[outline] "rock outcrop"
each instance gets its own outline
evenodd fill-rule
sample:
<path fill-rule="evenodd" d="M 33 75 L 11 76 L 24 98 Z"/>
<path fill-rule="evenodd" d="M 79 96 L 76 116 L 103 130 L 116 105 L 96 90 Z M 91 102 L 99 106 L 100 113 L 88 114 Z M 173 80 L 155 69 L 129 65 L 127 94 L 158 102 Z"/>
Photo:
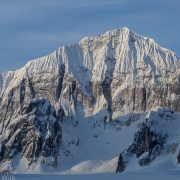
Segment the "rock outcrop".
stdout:
<path fill-rule="evenodd" d="M 133 140 L 127 148 L 127 149 L 120 154 L 117 168 L 116 173 L 118 172 L 120 173 L 124 171 L 128 165 L 128 164 L 131 160 L 131 159 L 135 158 L 137 163 L 142 167 L 150 165 L 152 161 L 153 161 L 159 156 L 164 157 L 169 155 L 170 154 L 172 155 L 179 150 L 179 140 L 178 136 L 179 136 L 178 130 L 179 130 L 178 120 L 179 113 L 175 113 L 172 109 L 168 108 L 163 108 L 165 109 L 160 109 L 156 112 L 150 112 L 147 116 L 144 121 L 138 125 L 138 129 L 134 136 Z M 179 163 L 179 154 L 177 157 L 178 161 L 176 162 Z M 178 128 L 176 129 L 173 127 L 177 126 Z"/>
<path fill-rule="evenodd" d="M 14 114 L 9 118 L 8 123 L 6 121 L 2 121 L 1 134 L 1 143 L 0 156 L 1 164 L 0 169 L 3 173 L 3 167 L 5 162 L 14 158 L 18 154 L 20 153 L 22 158 L 27 158 L 29 167 L 33 163 L 38 161 L 39 158 L 46 166 L 52 166 L 57 167 L 57 159 L 59 155 L 59 150 L 60 148 L 62 135 L 54 107 L 50 104 L 49 100 L 41 98 L 42 99 L 35 99 L 37 98 L 31 100 L 27 103 L 23 105 L 22 109 L 18 115 Z M 10 107 L 13 104 L 9 104 Z"/>

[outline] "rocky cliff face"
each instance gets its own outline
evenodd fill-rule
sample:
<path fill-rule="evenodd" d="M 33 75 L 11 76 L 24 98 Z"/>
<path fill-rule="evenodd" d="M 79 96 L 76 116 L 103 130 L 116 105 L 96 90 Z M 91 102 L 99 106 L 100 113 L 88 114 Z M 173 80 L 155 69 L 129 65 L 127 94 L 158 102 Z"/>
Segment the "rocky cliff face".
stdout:
<path fill-rule="evenodd" d="M 13 109 L 12 101 L 6 108 L 9 110 L 1 109 L 5 111 L 4 116 L 9 118 L 1 122 L 1 133 L 0 156 L 1 164 L 0 168 L 1 172 L 5 173 L 7 172 L 11 172 L 11 168 L 8 170 L 4 168 L 5 164 L 13 159 L 17 154 L 21 153 L 21 157 L 26 158 L 29 166 L 34 163 L 40 158 L 43 163 L 47 166 L 52 166 L 57 167 L 57 159 L 59 154 L 59 150 L 61 143 L 61 136 L 62 136 L 60 127 L 58 123 L 58 119 L 54 108 L 47 99 L 42 98 L 38 99 L 35 98 L 29 101 L 28 103 L 24 104 L 20 112 L 18 113 L 13 113 L 7 112 Z M 2 117 L 4 115 L 1 113 Z"/>
<path fill-rule="evenodd" d="M 112 123 L 117 125 L 121 124 L 121 117 L 129 114 L 142 113 L 146 111 L 150 111 L 154 108 L 161 107 L 171 107 L 176 111 L 180 111 L 180 62 L 178 56 L 174 53 L 166 49 L 161 47 L 153 40 L 139 35 L 126 28 L 123 28 L 107 32 L 103 35 L 92 38 L 84 38 L 78 43 L 68 46 L 61 47 L 56 51 L 49 55 L 29 62 L 22 68 L 14 72 L 3 73 L 0 77 L 0 103 L 1 151 L 0 157 L 2 166 L 4 162 L 11 160 L 16 154 L 20 153 L 28 160 L 29 166 L 40 157 L 45 165 L 57 167 L 58 165 L 57 160 L 61 142 L 62 141 L 61 128 L 63 123 L 71 118 L 71 123 L 74 127 L 78 126 L 79 121 L 87 118 L 94 119 L 101 124 Z M 77 144 L 79 137 L 75 137 L 70 143 Z M 47 157 L 52 157 L 52 161 L 47 160 Z M 83 109 L 80 115 L 79 108 Z M 66 152 L 70 152 L 68 148 Z"/>
<path fill-rule="evenodd" d="M 164 158 L 170 154 L 171 158 L 175 160 L 178 165 L 179 161 L 179 153 L 178 155 L 179 149 L 179 113 L 175 113 L 172 109 L 168 108 L 163 108 L 165 109 L 160 109 L 156 112 L 151 111 L 153 112 L 148 113 L 148 114 L 143 122 L 138 125 L 138 129 L 134 136 L 133 140 L 129 146 L 120 154 L 117 168 L 116 173 L 118 172 L 120 173 L 124 171 L 125 171 L 128 166 L 128 165 L 132 160 L 133 158 L 135 165 L 136 163 L 141 167 L 148 166 L 158 157 Z"/>

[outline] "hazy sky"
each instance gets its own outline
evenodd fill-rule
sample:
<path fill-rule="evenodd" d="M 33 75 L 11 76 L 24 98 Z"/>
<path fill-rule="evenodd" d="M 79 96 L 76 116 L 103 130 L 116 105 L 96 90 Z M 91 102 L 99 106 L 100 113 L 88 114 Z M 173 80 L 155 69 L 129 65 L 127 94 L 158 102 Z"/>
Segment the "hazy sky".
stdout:
<path fill-rule="evenodd" d="M 0 0 L 0 72 L 11 70 L 15 70 L 25 65 L 28 61 L 51 53 L 63 45 L 68 45 L 79 41 L 86 36 L 96 36 L 110 30 L 123 27 L 127 27 L 131 30 L 141 35 L 152 38 L 160 45 L 173 51 L 180 55 L 180 0 L 32 0 L 28 1 L 22 0 Z"/>

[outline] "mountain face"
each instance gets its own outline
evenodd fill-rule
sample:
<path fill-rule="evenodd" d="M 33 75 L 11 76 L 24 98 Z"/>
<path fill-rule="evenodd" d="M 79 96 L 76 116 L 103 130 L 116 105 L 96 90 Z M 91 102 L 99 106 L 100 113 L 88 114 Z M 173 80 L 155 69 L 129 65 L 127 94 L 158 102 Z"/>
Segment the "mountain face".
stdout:
<path fill-rule="evenodd" d="M 18 172 L 22 173 L 29 172 L 35 167 L 47 167 L 58 170 L 73 158 L 75 162 L 79 162 L 89 159 L 106 159 L 116 157 L 121 153 L 117 167 L 117 172 L 121 172 L 127 169 L 129 163 L 136 155 L 136 160 L 140 166 L 148 166 L 158 155 L 174 154 L 176 155 L 179 148 L 179 138 L 175 143 L 173 150 L 168 150 L 168 146 L 172 145 L 171 141 L 167 140 L 169 136 L 169 132 L 168 128 L 164 128 L 168 122 L 170 128 L 172 124 L 178 124 L 178 111 L 180 111 L 180 61 L 178 56 L 169 50 L 161 47 L 152 39 L 140 36 L 126 28 L 110 31 L 97 37 L 85 38 L 78 43 L 68 46 L 61 47 L 50 55 L 36 59 L 27 63 L 24 67 L 13 72 L 0 73 L 0 171 L 5 173 L 14 172 Z M 96 151 L 100 148 L 102 152 L 97 152 L 92 155 L 92 151 Z M 156 118 L 150 117 L 153 111 Z M 24 170 L 17 170 L 24 165 Z M 170 107 L 167 111 L 166 107 Z M 84 152 L 79 154 L 80 151 Z"/>

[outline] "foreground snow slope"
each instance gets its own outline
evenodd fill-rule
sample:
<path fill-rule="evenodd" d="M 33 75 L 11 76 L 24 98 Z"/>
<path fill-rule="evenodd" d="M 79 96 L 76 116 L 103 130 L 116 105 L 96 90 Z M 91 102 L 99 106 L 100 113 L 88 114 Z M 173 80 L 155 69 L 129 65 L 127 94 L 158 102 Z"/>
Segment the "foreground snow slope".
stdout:
<path fill-rule="evenodd" d="M 50 173 L 57 172 L 74 174 L 81 173 L 116 172 L 117 164 L 122 170 L 129 171 L 128 167 L 141 168 L 135 156 L 134 149 L 130 156 L 126 154 L 126 149 L 131 149 L 131 143 L 134 145 L 132 149 L 138 147 L 138 143 L 135 139 L 136 136 L 140 139 L 144 137 L 144 131 L 141 127 L 146 118 L 150 119 L 150 122 L 155 120 L 150 116 L 153 109 L 157 117 L 156 121 L 160 121 L 158 108 L 171 107 L 173 112 L 180 111 L 180 63 L 179 58 L 176 54 L 169 50 L 161 47 L 152 39 L 138 35 L 127 28 L 121 28 L 106 33 L 97 37 L 85 38 L 78 43 L 68 46 L 64 46 L 55 51 L 51 54 L 28 62 L 24 67 L 13 72 L 8 72 L 0 74 L 0 165 L 0 172 L 7 173 L 13 172 L 18 173 Z M 178 120 L 171 119 L 175 123 L 170 123 L 163 121 L 169 128 L 164 127 L 163 133 L 171 133 L 171 129 L 179 126 Z M 146 147 L 149 143 L 144 143 L 140 153 L 145 158 L 148 154 L 150 148 Z M 178 138 L 175 147 L 173 158 L 177 159 L 179 149 Z M 128 158 L 121 163 L 118 163 L 118 157 L 121 152 Z M 171 150 L 167 153 L 161 153 L 164 155 L 171 156 L 172 152 Z M 160 122 L 157 128 L 161 129 L 162 124 Z M 157 155 L 153 161 L 146 161 L 149 163 L 156 161 Z M 168 143 L 171 144 L 168 135 Z M 138 133 L 143 135 L 139 138 Z M 174 164 L 178 163 L 174 159 Z"/>
<path fill-rule="evenodd" d="M 122 179 L 131 180 L 140 180 L 138 179 L 147 180 L 157 180 L 161 179 L 166 180 L 178 180 L 180 175 L 180 173 L 177 171 L 171 171 L 167 172 L 149 173 L 133 173 L 115 174 L 101 174 L 83 175 L 65 175 L 61 176 L 57 175 L 15 175 L 15 178 L 19 180 L 25 180 L 23 179 L 32 180 L 30 179 L 39 180 L 48 180 L 50 179 L 57 180 L 61 179 L 66 180 L 85 180 L 83 179 L 89 180 L 93 179 L 94 180 L 101 180 L 99 179 L 107 180 L 111 179 L 116 180 Z"/>

